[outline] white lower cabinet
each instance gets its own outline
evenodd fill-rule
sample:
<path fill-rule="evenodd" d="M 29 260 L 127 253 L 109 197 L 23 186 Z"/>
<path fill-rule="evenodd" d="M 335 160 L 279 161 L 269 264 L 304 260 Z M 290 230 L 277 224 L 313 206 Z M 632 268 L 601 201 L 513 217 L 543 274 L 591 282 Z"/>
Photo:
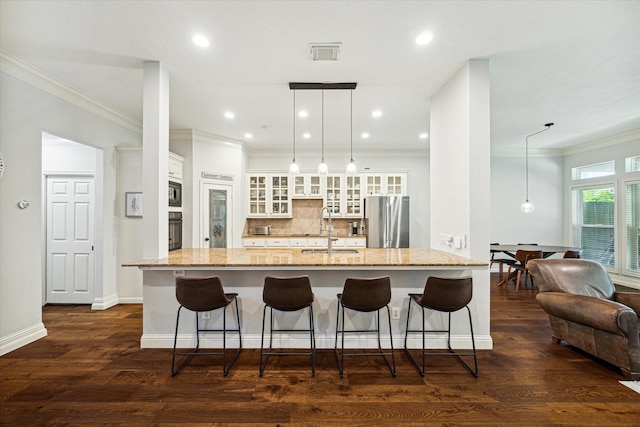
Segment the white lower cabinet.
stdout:
<path fill-rule="evenodd" d="M 287 238 L 266 238 L 266 246 L 269 247 L 289 247 L 289 239 Z"/>
<path fill-rule="evenodd" d="M 300 248 L 327 248 L 327 237 L 311 237 L 309 238 L 242 238 L 244 248 L 245 247 L 277 247 Z M 333 241 L 333 247 L 340 248 L 362 248 L 366 247 L 366 237 L 340 237 Z"/>
<path fill-rule="evenodd" d="M 263 238 L 246 238 L 242 239 L 244 248 L 245 247 L 264 247 L 266 242 L 267 241 Z"/>

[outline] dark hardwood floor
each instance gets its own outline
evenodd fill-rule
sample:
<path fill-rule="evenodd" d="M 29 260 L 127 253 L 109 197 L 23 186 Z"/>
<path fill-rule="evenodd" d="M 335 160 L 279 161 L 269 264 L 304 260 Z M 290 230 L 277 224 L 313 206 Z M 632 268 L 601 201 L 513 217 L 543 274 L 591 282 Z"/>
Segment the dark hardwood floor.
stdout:
<path fill-rule="evenodd" d="M 516 293 L 512 282 L 507 289 L 494 286 L 498 278 L 492 277 L 491 302 L 491 329 L 495 349 L 479 352 L 479 378 L 473 378 L 452 358 L 431 358 L 425 379 L 420 377 L 403 352 L 397 351 L 397 378 L 392 378 L 381 358 L 348 358 L 344 380 L 340 379 L 333 353 L 327 349 L 319 352 L 316 378 L 311 378 L 308 357 L 271 358 L 263 379 L 258 377 L 258 350 L 245 349 L 227 377 L 222 376 L 219 358 L 197 357 L 173 379 L 170 374 L 170 349 L 139 349 L 142 310 L 140 305 L 121 305 L 105 311 L 91 311 L 88 306 L 46 306 L 42 317 L 50 335 L 0 358 L 0 425 L 184 425 L 337 425 L 467 425 L 574 426 L 597 425 L 640 426 L 640 395 L 617 382 L 623 378 L 618 370 L 575 349 L 552 341 L 546 316 L 535 302 L 535 291 L 526 286 Z"/>

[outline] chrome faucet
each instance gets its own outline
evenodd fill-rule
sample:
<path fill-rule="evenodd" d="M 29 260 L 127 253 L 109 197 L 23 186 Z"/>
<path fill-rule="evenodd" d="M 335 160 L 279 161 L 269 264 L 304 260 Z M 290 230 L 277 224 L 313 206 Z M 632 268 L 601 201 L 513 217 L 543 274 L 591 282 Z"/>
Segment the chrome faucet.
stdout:
<path fill-rule="evenodd" d="M 332 223 L 331 210 L 326 206 L 321 209 L 320 216 L 320 229 L 319 234 L 321 235 L 324 230 L 323 225 L 323 213 L 326 209 L 328 215 L 327 236 L 328 241 L 327 242 L 328 255 L 332 255 L 332 241 L 333 243 L 332 234 Z"/>

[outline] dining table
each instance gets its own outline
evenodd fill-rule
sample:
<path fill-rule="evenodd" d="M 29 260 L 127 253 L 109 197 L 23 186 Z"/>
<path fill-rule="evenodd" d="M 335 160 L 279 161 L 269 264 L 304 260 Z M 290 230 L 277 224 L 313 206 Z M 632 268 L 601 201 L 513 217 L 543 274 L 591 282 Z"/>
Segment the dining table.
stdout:
<path fill-rule="evenodd" d="M 564 253 L 567 251 L 580 251 L 582 248 L 567 246 L 545 245 L 535 244 L 537 245 L 525 244 L 500 244 L 498 245 L 490 245 L 490 251 L 493 253 L 497 253 L 501 252 L 515 259 L 515 253 L 519 250 L 542 251 L 543 255 L 543 258 L 547 258 L 556 253 Z"/>
<path fill-rule="evenodd" d="M 579 251 L 582 249 L 578 247 L 540 244 L 493 244 L 489 246 L 491 254 L 499 253 L 503 253 L 515 260 L 517 250 L 538 251 L 542 251 L 543 258 L 547 258 L 557 253 L 561 253 L 563 254 L 567 251 Z M 499 282 L 499 286 L 508 283 L 508 281 L 515 277 L 517 271 L 515 271 Z M 500 266 L 501 270 L 500 272 L 502 277 L 502 263 Z"/>

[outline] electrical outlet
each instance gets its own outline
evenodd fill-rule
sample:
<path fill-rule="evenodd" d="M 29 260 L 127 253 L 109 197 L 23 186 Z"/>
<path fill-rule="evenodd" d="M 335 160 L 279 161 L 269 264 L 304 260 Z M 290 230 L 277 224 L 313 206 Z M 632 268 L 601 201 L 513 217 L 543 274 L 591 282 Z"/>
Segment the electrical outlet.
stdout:
<path fill-rule="evenodd" d="M 202 315 L 202 319 L 205 320 L 209 320 L 210 318 L 210 313 L 208 310 L 207 312 L 203 312 Z"/>
<path fill-rule="evenodd" d="M 400 307 L 392 307 L 392 319 L 400 319 Z"/>

